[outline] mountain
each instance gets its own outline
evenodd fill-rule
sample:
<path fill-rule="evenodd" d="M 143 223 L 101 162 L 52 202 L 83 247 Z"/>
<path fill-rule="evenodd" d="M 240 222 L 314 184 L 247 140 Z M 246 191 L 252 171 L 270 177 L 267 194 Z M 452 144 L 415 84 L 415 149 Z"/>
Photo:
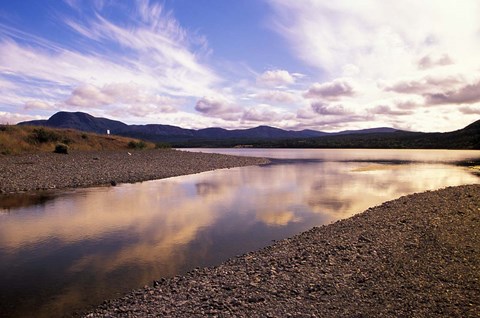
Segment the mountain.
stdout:
<path fill-rule="evenodd" d="M 55 128 L 68 128 L 82 131 L 98 133 L 104 133 L 108 130 L 113 134 L 143 139 L 156 142 L 164 142 L 183 143 L 187 144 L 194 141 L 198 142 L 226 140 L 234 140 L 238 141 L 245 140 L 276 140 L 306 138 L 317 137 L 331 135 L 330 133 L 312 130 L 292 131 L 266 126 L 259 126 L 254 128 L 230 130 L 216 127 L 197 130 L 189 129 L 168 125 L 155 124 L 139 125 L 128 125 L 122 122 L 104 118 L 95 117 L 89 114 L 81 112 L 66 112 L 62 111 L 55 114 L 47 120 L 38 120 L 19 123 L 18 125 L 28 125 L 43 126 Z M 350 131 L 347 133 L 368 133 L 368 129 L 358 131 Z"/>
<path fill-rule="evenodd" d="M 458 130 L 444 133 L 427 133 L 403 131 L 385 127 L 360 130 L 349 130 L 333 133 L 311 130 L 294 131 L 265 126 L 254 127 L 256 128 L 231 130 L 215 127 L 196 130 L 167 125 L 154 124 L 142 125 L 128 125 L 122 122 L 104 118 L 98 118 L 82 112 L 60 112 L 55 114 L 47 120 L 41 120 L 19 123 L 19 125 L 37 125 L 58 128 L 71 128 L 87 132 L 106 133 L 107 129 L 113 134 L 142 139 L 155 142 L 167 142 L 176 147 L 231 147 L 239 145 L 250 145 L 256 147 L 324 148 L 408 148 L 431 149 L 480 149 L 480 120 Z"/>
<path fill-rule="evenodd" d="M 68 128 L 88 132 L 101 133 L 105 133 L 109 129 L 113 135 L 128 128 L 129 126 L 119 121 L 112 120 L 105 118 L 98 118 L 82 112 L 58 112 L 52 116 L 47 120 L 43 120 L 31 121 L 19 123 L 19 125 L 26 125 L 43 126 L 55 128 Z"/>
<path fill-rule="evenodd" d="M 398 132 L 399 130 L 393 128 L 385 127 L 381 127 L 377 128 L 373 128 L 360 130 L 347 130 L 336 133 L 337 135 L 356 134 L 360 133 L 363 134 L 370 134 L 385 133 L 389 133 Z"/>
<path fill-rule="evenodd" d="M 55 128 L 70 128 L 88 132 L 101 133 L 106 133 L 107 129 L 113 134 L 144 139 L 157 142 L 161 141 L 166 142 L 187 142 L 195 140 L 226 140 L 230 139 L 241 140 L 247 139 L 250 140 L 267 140 L 309 138 L 339 134 L 343 134 L 383 132 L 393 132 L 397 130 L 390 128 L 379 128 L 360 130 L 345 131 L 338 133 L 328 133 L 320 131 L 306 129 L 301 131 L 287 130 L 266 126 L 259 126 L 254 128 L 229 130 L 221 128 L 215 127 L 196 130 L 167 125 L 152 124 L 146 125 L 128 125 L 122 122 L 105 118 L 95 117 L 86 113 L 78 112 L 58 112 L 47 120 L 36 120 L 19 123 L 19 125 L 44 126 Z"/>

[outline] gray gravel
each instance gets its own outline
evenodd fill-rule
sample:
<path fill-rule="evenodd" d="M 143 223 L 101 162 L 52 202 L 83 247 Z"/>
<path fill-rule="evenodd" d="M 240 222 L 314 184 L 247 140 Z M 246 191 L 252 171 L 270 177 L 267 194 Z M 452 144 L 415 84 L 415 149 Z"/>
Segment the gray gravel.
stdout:
<path fill-rule="evenodd" d="M 143 150 L 141 151 L 130 151 L 74 152 L 67 155 L 63 154 L 47 153 L 29 154 L 13 156 L 0 156 L 0 193 L 7 193 L 37 190 L 84 187 L 125 183 L 130 183 L 196 173 L 210 170 L 268 163 L 266 159 L 221 155 L 217 154 L 197 153 L 173 150 Z"/>
<path fill-rule="evenodd" d="M 150 287 L 135 291 L 121 299 L 107 301 L 85 317 L 338 317 L 480 317 L 480 185 L 470 185 L 411 195 L 369 209 L 363 213 L 327 226 L 318 227 L 260 250 L 232 259 L 217 267 L 198 269 L 184 275 L 158 281 Z"/>

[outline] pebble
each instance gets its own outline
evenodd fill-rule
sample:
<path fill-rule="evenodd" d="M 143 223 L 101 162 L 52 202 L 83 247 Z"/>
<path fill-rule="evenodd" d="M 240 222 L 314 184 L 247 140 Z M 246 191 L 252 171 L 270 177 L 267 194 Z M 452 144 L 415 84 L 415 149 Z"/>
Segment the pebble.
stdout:
<path fill-rule="evenodd" d="M 46 153 L 15 155 L 0 155 L 0 193 L 15 193 L 21 191 L 30 191 L 110 185 L 114 186 L 121 183 L 132 183 L 155 179 L 165 178 L 218 169 L 252 165 L 265 164 L 269 162 L 267 159 L 192 152 L 173 150 L 142 150 L 133 152 L 128 155 L 123 151 L 83 152 L 73 151 L 66 155 L 51 153 Z"/>

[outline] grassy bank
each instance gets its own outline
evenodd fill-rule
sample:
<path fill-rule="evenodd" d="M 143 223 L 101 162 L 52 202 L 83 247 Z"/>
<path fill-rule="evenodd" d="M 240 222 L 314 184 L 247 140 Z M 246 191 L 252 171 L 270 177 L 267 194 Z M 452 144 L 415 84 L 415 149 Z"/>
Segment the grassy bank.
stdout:
<path fill-rule="evenodd" d="M 0 125 L 0 154 L 4 155 L 41 152 L 53 152 L 58 145 L 63 145 L 67 146 L 69 150 L 88 151 L 114 150 L 131 149 L 153 149 L 156 145 L 152 143 L 141 141 L 136 139 L 110 135 L 104 135 L 82 132 L 70 129 L 56 129 L 43 127 L 23 126 Z"/>

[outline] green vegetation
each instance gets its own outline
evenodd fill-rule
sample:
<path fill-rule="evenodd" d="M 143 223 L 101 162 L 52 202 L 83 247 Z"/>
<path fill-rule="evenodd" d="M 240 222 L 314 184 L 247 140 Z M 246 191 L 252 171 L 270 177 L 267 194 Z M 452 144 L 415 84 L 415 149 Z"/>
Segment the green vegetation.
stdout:
<path fill-rule="evenodd" d="M 69 149 L 68 145 L 62 143 L 55 145 L 55 149 L 54 152 L 57 153 L 64 154 L 68 154 Z"/>
<path fill-rule="evenodd" d="M 260 148 L 363 148 L 386 149 L 480 149 L 480 120 L 462 129 L 453 132 L 441 133 L 429 133 L 405 132 L 358 134 L 333 135 L 311 138 L 295 139 L 273 140 L 243 139 L 211 140 L 194 140 L 190 141 L 173 143 L 173 147 L 234 147 L 244 145 Z"/>
<path fill-rule="evenodd" d="M 56 131 L 48 129 L 48 130 L 44 128 L 35 128 L 31 133 L 27 141 L 33 144 L 54 142 L 58 141 L 61 137 Z"/>
<path fill-rule="evenodd" d="M 114 150 L 130 149 L 151 149 L 155 148 L 155 144 L 131 138 L 82 132 L 71 129 L 56 129 L 44 127 L 23 126 L 9 125 L 0 125 L 0 154 L 5 155 L 18 154 L 25 153 L 61 151 L 61 147 L 67 147 L 67 152 L 72 151 Z M 136 144 L 134 148 L 129 145 Z"/>
<path fill-rule="evenodd" d="M 170 149 L 171 147 L 172 146 L 168 143 L 164 142 L 159 142 L 155 144 L 155 148 L 158 149 Z"/>
<path fill-rule="evenodd" d="M 143 141 L 130 141 L 128 144 L 128 148 L 133 149 L 142 150 L 140 149 L 145 149 L 147 146 L 145 142 Z"/>

